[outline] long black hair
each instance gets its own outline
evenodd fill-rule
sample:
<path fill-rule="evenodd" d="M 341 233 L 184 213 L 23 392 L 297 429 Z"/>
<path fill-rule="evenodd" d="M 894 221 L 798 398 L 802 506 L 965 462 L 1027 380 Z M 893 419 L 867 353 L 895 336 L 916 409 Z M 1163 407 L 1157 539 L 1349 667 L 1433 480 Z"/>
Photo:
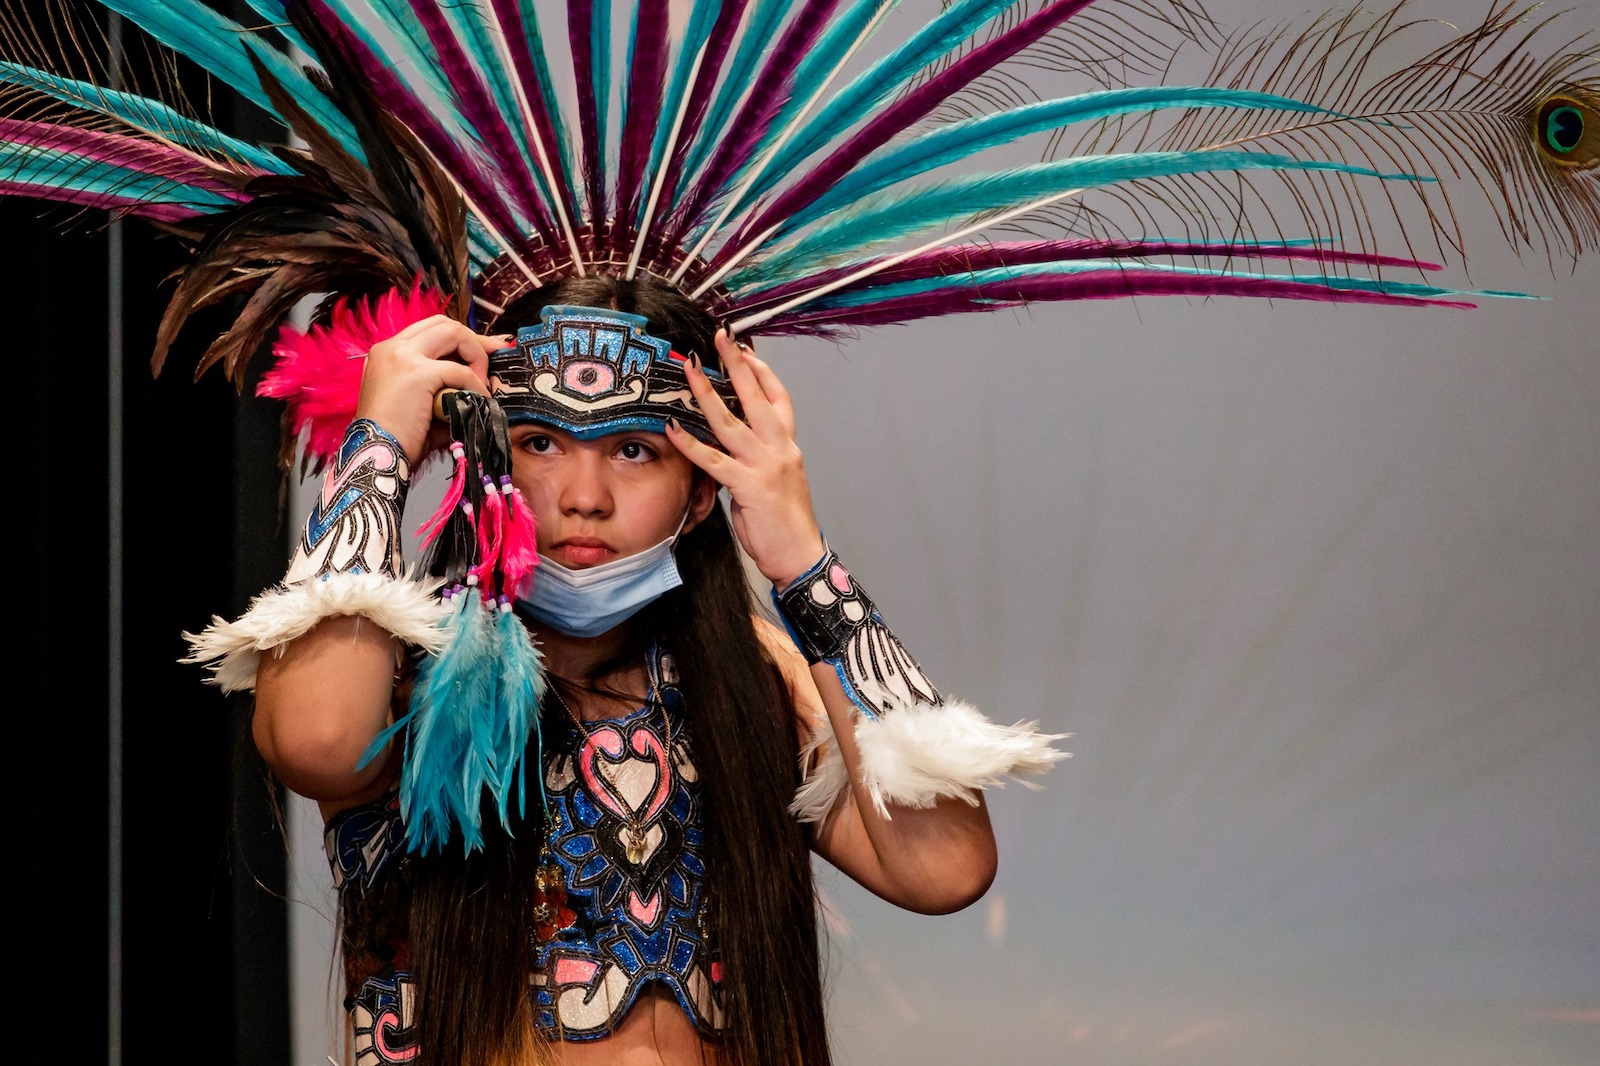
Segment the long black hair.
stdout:
<path fill-rule="evenodd" d="M 657 641 L 675 654 L 705 810 L 708 860 L 704 885 L 714 949 L 722 961 L 726 1030 L 717 1043 L 718 1059 L 733 1066 L 828 1066 L 815 894 L 806 833 L 786 811 L 798 783 L 794 710 L 788 687 L 755 632 L 756 609 L 730 524 L 719 506 L 677 545 L 676 558 L 685 583 L 640 612 L 631 623 L 626 657 Z M 544 831 L 541 812 L 530 812 L 525 824 L 487 832 L 484 851 L 465 857 L 456 849 L 409 861 L 395 905 L 405 911 L 402 929 L 418 991 L 419 1066 L 478 1066 L 547 1058 L 532 1033 L 527 977 L 533 966 L 532 878 Z M 602 307 L 643 315 L 653 334 L 716 367 L 715 321 L 673 287 L 656 280 L 588 276 L 538 291 L 482 329 L 526 324 L 550 303 Z"/>

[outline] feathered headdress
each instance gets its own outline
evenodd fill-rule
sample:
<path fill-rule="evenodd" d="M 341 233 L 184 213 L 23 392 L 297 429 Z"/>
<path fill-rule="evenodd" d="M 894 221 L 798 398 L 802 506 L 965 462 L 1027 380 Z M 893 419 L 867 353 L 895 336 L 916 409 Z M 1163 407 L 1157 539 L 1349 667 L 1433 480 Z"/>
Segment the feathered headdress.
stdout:
<path fill-rule="evenodd" d="M 195 243 L 195 256 L 172 295 L 154 356 L 156 367 L 188 314 L 223 300 L 243 301 L 235 326 L 207 349 L 199 370 L 220 363 L 237 382 L 258 346 L 306 295 L 372 295 L 422 284 L 447 296 L 452 316 L 488 323 L 509 303 L 558 279 L 597 272 L 667 278 L 736 329 L 813 334 L 1027 302 L 1163 294 L 1258 296 L 1398 304 L 1462 304 L 1484 295 L 1425 281 L 1434 252 L 1463 253 L 1456 198 L 1485 193 L 1512 243 L 1573 257 L 1600 241 L 1600 82 L 1595 30 L 1514 0 L 1493 0 L 1482 23 L 1464 32 L 1414 16 L 1407 3 L 1324 16 L 1300 27 L 1223 35 L 1192 0 L 953 0 L 915 12 L 893 0 L 571 0 L 562 7 L 501 0 L 251 0 L 252 25 L 233 23 L 199 0 L 99 0 L 278 119 L 297 145 L 244 144 L 156 96 L 115 90 L 60 71 L 61 41 L 10 15 L 0 67 L 0 192 L 49 198 L 146 218 Z M 1214 60 L 1201 85 L 1165 85 L 1162 74 L 1185 49 Z M 1076 94 L 1040 100 L 1029 82 L 1050 69 L 1083 84 Z M 1045 140 L 1038 161 L 1018 164 L 1016 148 Z"/>
<path fill-rule="evenodd" d="M 355 404 L 361 353 L 408 322 L 440 310 L 483 331 L 531 324 L 498 320 L 551 284 L 582 275 L 657 276 L 739 331 L 815 335 L 1038 301 L 1162 295 L 1270 297 L 1413 306 L 1467 306 L 1494 293 L 1428 280 L 1466 252 L 1458 200 L 1481 195 L 1513 246 L 1565 260 L 1600 243 L 1600 32 L 1521 0 L 1491 0 L 1481 22 L 1466 29 L 1416 16 L 1408 3 L 1356 7 L 1285 28 L 1224 33 L 1190 0 L 731 0 L 246 0 L 255 16 L 244 26 L 198 0 L 97 0 L 163 47 L 196 63 L 282 125 L 283 143 L 250 143 L 217 130 L 173 91 L 121 88 L 80 16 L 42 25 L 0 14 L 0 194 L 38 197 L 145 219 L 191 244 L 194 254 L 170 296 L 152 360 L 157 371 L 184 321 L 196 310 L 230 300 L 239 314 L 201 357 L 197 374 L 218 364 L 241 387 L 250 358 L 307 296 L 321 300 L 310 335 L 287 330 L 262 391 L 289 401 L 287 427 L 318 464 L 332 452 Z M 1193 55 L 1210 63 L 1196 84 L 1172 84 L 1167 73 Z M 429 533 L 471 546 L 478 535 L 435 519 Z M 492 506 L 496 491 L 462 472 L 470 502 Z M 1069 94 L 1044 98 L 1034 84 L 1071 84 Z M 511 762 L 497 765 L 502 810 Z M 458 804 L 475 819 L 476 794 Z"/>

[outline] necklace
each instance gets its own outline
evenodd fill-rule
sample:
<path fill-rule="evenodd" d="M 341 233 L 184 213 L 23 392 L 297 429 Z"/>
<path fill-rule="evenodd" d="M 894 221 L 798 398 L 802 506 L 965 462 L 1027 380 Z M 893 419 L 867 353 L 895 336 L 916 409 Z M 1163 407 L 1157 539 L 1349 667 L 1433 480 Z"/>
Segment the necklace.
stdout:
<path fill-rule="evenodd" d="M 627 862 L 635 868 L 643 866 L 649 853 L 649 840 L 647 830 L 648 811 L 644 814 L 624 801 L 616 805 L 624 826 L 619 836 Z M 666 766 L 660 771 L 669 774 L 672 757 L 672 720 L 656 695 L 654 678 L 646 698 L 648 706 L 658 706 L 662 708 L 664 723 L 664 737 L 663 742 Z M 556 684 L 552 683 L 548 689 L 584 739 L 585 747 L 594 734 L 563 697 Z"/>

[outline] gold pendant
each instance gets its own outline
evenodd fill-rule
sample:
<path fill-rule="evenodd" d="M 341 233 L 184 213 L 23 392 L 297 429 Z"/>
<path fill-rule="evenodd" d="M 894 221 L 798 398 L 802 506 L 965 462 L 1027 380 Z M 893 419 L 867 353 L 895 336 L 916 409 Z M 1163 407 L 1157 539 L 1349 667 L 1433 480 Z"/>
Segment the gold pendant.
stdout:
<path fill-rule="evenodd" d="M 647 842 L 644 832 L 636 826 L 627 826 L 624 831 L 624 842 L 627 860 L 631 864 L 635 866 L 641 866 L 645 859 L 647 848 Z"/>

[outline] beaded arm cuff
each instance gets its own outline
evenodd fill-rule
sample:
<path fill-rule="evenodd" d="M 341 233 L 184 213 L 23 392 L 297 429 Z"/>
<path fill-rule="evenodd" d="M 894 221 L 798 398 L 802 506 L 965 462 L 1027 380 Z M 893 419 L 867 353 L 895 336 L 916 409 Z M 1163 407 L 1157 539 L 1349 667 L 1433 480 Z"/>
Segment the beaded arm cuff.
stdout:
<path fill-rule="evenodd" d="M 868 718 L 876 718 L 892 706 L 915 703 L 939 706 L 943 699 L 885 623 L 871 600 L 840 562 L 832 549 L 825 549 L 822 559 L 781 593 L 774 592 L 774 603 L 800 649 L 810 663 L 826 662 L 837 672 L 847 696 Z"/>
<path fill-rule="evenodd" d="M 210 681 L 228 692 L 253 689 L 260 653 L 278 648 L 306 633 L 323 619 L 337 615 L 362 615 L 406 642 L 436 651 L 444 637 L 438 625 L 445 612 L 436 595 L 437 585 L 401 579 L 402 564 L 400 523 L 410 472 L 404 453 L 394 438 L 368 419 L 352 422 L 309 515 L 284 581 L 255 598 L 246 612 L 234 622 L 218 617 L 200 634 L 184 634 L 192 650 L 181 662 L 205 664 L 212 674 Z"/>
<path fill-rule="evenodd" d="M 862 782 L 877 811 L 887 819 L 890 806 L 928 808 L 942 798 L 957 798 L 976 805 L 980 789 L 1020 776 L 1041 773 L 1068 754 L 1049 744 L 1062 736 L 1040 734 L 1034 722 L 1003 726 L 992 723 L 973 707 L 960 701 L 946 702 L 885 623 L 877 608 L 829 548 L 821 561 L 772 598 L 794 641 L 811 664 L 826 663 L 838 676 L 845 694 L 859 711 L 854 730 Z M 825 717 L 800 755 L 807 774 L 789 809 L 803 822 L 821 822 L 847 794 L 849 783 L 830 720 Z"/>
<path fill-rule="evenodd" d="M 356 419 L 350 425 L 309 514 L 284 584 L 345 573 L 366 573 L 397 577 L 402 569 L 400 522 L 410 478 L 409 464 L 397 440 L 369 419 Z"/>

